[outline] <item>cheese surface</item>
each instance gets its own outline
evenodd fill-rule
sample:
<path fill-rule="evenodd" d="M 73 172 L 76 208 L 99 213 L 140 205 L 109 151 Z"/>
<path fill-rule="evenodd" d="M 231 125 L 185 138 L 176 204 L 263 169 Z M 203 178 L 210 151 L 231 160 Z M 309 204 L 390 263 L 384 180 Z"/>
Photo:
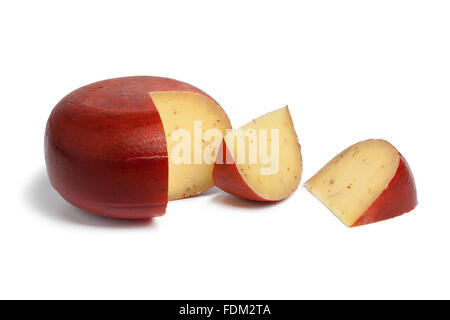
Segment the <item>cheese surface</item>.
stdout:
<path fill-rule="evenodd" d="M 395 174 L 399 165 L 399 155 L 397 150 L 391 144 L 384 140 L 377 140 L 373 139 L 360 142 L 348 148 L 336 156 L 329 162 L 310 179 L 306 182 L 306 186 L 313 195 L 314 195 L 323 203 L 347 226 L 352 226 L 356 221 L 370 206 L 388 186 Z"/>
<path fill-rule="evenodd" d="M 252 121 L 235 131 L 226 136 L 225 140 L 230 151 L 232 150 L 232 155 L 241 176 L 247 184 L 256 194 L 265 199 L 274 201 L 283 199 L 292 193 L 298 186 L 301 179 L 302 171 L 302 160 L 300 147 L 288 108 L 285 107 L 269 113 Z M 244 148 L 239 149 L 238 139 L 245 141 Z"/>
<path fill-rule="evenodd" d="M 211 129 L 217 129 L 222 137 L 226 135 L 226 129 L 231 129 L 231 125 L 225 113 L 216 102 L 204 95 L 192 92 L 171 91 L 167 92 L 152 92 L 150 95 L 157 108 L 161 118 L 166 136 L 169 164 L 168 199 L 173 200 L 190 196 L 205 191 L 213 186 L 212 173 L 214 160 L 210 163 L 204 162 L 203 153 L 216 154 L 221 142 L 221 138 L 205 137 L 205 132 Z M 180 154 L 186 160 L 181 163 L 174 158 Z M 185 140 L 187 132 L 190 136 L 189 141 Z M 197 128 L 197 134 L 193 131 Z M 191 152 L 186 152 L 188 148 Z M 183 147 L 180 143 L 184 143 Z M 181 150 L 178 152 L 171 152 Z"/>

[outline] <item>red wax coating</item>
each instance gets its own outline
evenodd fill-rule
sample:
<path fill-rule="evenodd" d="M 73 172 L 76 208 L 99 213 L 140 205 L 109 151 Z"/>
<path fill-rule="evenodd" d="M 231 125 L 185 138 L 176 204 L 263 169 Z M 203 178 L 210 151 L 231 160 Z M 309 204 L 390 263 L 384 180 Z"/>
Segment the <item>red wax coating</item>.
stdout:
<path fill-rule="evenodd" d="M 399 154 L 400 159 L 398 168 L 394 176 L 388 186 L 355 223 L 351 227 L 363 225 L 395 217 L 411 211 L 417 204 L 417 193 L 414 178 L 411 170 L 408 164 L 402 155 Z"/>

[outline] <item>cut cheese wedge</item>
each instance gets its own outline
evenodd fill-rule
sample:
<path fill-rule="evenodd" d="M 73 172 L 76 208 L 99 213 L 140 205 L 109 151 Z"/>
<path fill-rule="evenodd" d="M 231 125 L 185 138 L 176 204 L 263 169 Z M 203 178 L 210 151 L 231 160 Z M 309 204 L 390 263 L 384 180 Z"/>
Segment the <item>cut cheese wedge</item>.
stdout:
<path fill-rule="evenodd" d="M 278 201 L 287 197 L 297 189 L 302 173 L 302 163 L 301 150 L 288 108 L 284 107 L 254 120 L 225 136 L 213 172 L 213 177 L 215 185 L 227 192 L 245 199 L 260 201 Z"/>
<path fill-rule="evenodd" d="M 310 179 L 306 183 L 306 187 L 340 219 L 346 226 L 351 227 L 372 223 L 394 217 L 410 211 L 416 206 L 417 202 L 416 190 L 413 175 L 406 161 L 396 148 L 386 141 L 373 139 L 360 142 L 346 149 L 335 157 Z"/>

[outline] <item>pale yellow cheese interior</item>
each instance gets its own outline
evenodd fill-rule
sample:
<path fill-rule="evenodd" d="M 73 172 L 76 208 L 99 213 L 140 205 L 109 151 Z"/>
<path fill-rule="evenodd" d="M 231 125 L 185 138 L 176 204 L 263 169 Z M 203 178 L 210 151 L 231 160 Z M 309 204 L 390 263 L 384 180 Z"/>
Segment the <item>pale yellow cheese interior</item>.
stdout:
<path fill-rule="evenodd" d="M 399 163 L 399 157 L 398 152 L 389 142 L 382 140 L 367 140 L 356 144 L 343 151 L 335 157 L 310 179 L 306 183 L 306 187 L 322 202 L 347 226 L 352 226 L 357 220 L 370 206 L 387 187 L 397 170 Z"/>
<path fill-rule="evenodd" d="M 242 177 L 247 184 L 257 195 L 268 200 L 280 200 L 288 196 L 297 188 L 301 178 L 302 172 L 302 162 L 300 146 L 297 137 L 288 108 L 285 107 L 269 113 L 248 123 L 225 137 L 227 145 L 232 152 L 232 156 Z M 250 143 L 256 143 L 258 154 L 261 150 L 260 145 L 260 139 L 267 147 L 267 155 L 272 158 L 271 161 L 262 161 L 260 156 L 255 157 L 257 161 L 250 161 Z M 243 163 L 238 163 L 239 153 L 237 139 L 245 140 L 245 157 Z M 273 141 L 278 147 L 274 149 L 279 155 L 271 154 L 272 149 L 271 144 Z M 271 140 L 277 138 L 272 133 L 272 129 L 278 130 L 278 143 Z M 277 157 L 279 162 L 277 168 L 270 169 Z M 247 135 L 248 129 L 254 130 L 256 136 Z M 265 138 L 261 133 L 261 129 L 266 130 L 267 134 Z M 257 141 L 252 141 L 255 136 Z"/>
<path fill-rule="evenodd" d="M 226 135 L 226 129 L 231 129 L 231 125 L 228 118 L 225 113 L 218 104 L 208 97 L 198 93 L 174 91 L 175 92 L 154 92 L 150 94 L 159 112 L 163 125 L 165 131 L 168 151 L 169 165 L 168 199 L 173 200 L 195 195 L 208 189 L 213 186 L 212 173 L 214 160 L 208 163 L 202 157 L 204 151 L 215 154 L 221 142 L 221 138 L 215 139 L 211 137 L 204 138 L 203 134 L 210 129 L 218 129 L 222 137 Z M 183 138 L 175 133 L 183 130 L 187 130 L 190 134 L 191 138 L 190 145 L 190 161 L 185 161 L 182 163 L 174 163 L 172 149 L 183 141 Z M 194 128 L 195 122 L 201 123 L 200 139 L 194 140 Z M 195 143 L 202 153 L 200 163 L 195 157 L 194 147 Z"/>

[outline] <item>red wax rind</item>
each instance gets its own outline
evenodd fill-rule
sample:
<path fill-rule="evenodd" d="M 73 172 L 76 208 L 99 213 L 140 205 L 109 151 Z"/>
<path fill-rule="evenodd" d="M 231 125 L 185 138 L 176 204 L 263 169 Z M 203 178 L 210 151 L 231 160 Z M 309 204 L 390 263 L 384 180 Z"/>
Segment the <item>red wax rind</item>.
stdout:
<path fill-rule="evenodd" d="M 408 212 L 414 209 L 418 202 L 417 199 L 417 193 L 412 172 L 408 164 L 402 155 L 399 152 L 399 165 L 395 174 L 388 186 L 371 205 L 358 219 L 351 227 L 359 226 L 380 221 L 398 216 Z"/>

